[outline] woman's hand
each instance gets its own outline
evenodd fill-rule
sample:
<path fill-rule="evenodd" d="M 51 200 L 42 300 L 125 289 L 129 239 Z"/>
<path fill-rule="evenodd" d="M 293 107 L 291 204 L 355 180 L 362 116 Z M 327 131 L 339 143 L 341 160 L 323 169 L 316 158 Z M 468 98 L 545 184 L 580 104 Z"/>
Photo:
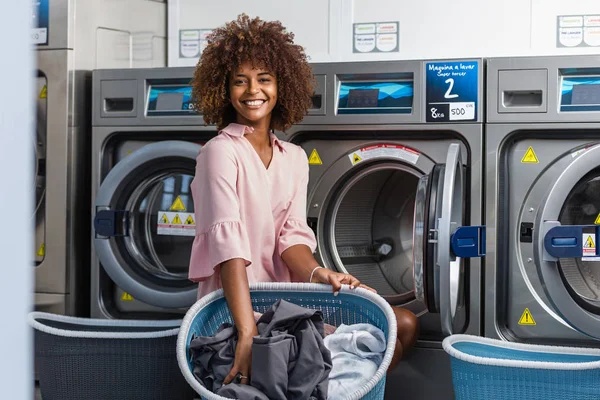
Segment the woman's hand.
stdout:
<path fill-rule="evenodd" d="M 240 374 L 240 379 L 239 383 L 244 384 L 249 384 L 249 380 L 251 375 L 251 352 L 253 340 L 252 336 L 244 335 L 240 335 L 237 342 L 234 363 L 232 368 L 226 377 L 223 382 L 225 385 L 230 383 L 236 379 L 237 375 Z"/>
<path fill-rule="evenodd" d="M 337 295 L 343 284 L 349 285 L 353 288 L 360 287 L 371 291 L 377 294 L 376 290 L 375 290 L 361 283 L 358 279 L 351 275 L 342 273 L 335 272 L 327 268 L 319 268 L 314 271 L 312 279 L 312 283 L 320 283 L 332 285 L 334 294 Z"/>

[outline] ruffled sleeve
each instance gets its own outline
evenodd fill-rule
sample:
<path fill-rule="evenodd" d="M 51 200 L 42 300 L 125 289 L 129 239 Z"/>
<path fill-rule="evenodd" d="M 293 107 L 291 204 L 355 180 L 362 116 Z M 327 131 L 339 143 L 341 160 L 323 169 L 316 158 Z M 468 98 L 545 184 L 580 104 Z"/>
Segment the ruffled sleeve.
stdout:
<path fill-rule="evenodd" d="M 297 169 L 301 174 L 298 179 L 298 186 L 291 203 L 287 219 L 284 223 L 279 238 L 278 248 L 280 257 L 284 251 L 293 246 L 302 244 L 308 246 L 313 253 L 315 252 L 317 245 L 315 236 L 313 230 L 308 226 L 306 213 L 307 195 L 307 188 L 309 176 L 309 172 L 308 159 L 306 153 L 301 149 L 299 149 L 301 155 L 297 160 Z"/>
<path fill-rule="evenodd" d="M 236 258 L 243 258 L 247 266 L 251 264 L 251 254 L 249 242 L 245 227 L 241 219 L 239 201 L 236 189 L 237 175 L 237 165 L 233 156 L 233 152 L 225 141 L 215 141 L 202 148 L 197 159 L 195 176 L 191 185 L 196 221 L 196 235 L 192 247 L 189 271 L 189 279 L 196 282 L 205 280 L 215 273 L 215 268 L 225 261 Z"/>

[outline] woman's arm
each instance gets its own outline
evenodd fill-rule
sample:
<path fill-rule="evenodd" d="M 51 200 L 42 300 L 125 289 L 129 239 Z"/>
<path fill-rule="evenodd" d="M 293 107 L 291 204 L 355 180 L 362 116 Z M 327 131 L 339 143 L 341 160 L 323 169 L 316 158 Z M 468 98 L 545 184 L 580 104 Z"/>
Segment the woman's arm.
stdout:
<path fill-rule="evenodd" d="M 224 380 L 224 384 L 230 383 L 236 376 L 239 372 L 243 377 L 241 383 L 248 383 L 245 377 L 250 377 L 251 359 L 251 348 L 254 336 L 258 334 L 251 303 L 249 287 L 247 276 L 245 260 L 240 258 L 236 258 L 227 261 L 221 264 L 221 279 L 225 297 L 236 327 L 238 332 L 238 344 L 237 342 L 234 364 L 228 375 Z"/>

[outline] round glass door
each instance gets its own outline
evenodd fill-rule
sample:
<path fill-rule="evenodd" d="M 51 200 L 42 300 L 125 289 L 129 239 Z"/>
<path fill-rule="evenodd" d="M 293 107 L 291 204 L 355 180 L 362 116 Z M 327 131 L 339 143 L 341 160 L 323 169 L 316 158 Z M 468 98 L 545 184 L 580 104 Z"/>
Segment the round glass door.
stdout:
<path fill-rule="evenodd" d="M 600 315 L 600 261 L 594 259 L 576 258 L 565 258 L 558 261 L 562 278 L 572 297 L 580 306 L 593 313 Z M 589 225 L 600 224 L 600 166 L 590 172 L 577 183 L 569 194 L 559 216 L 559 222 L 563 225 Z"/>
<path fill-rule="evenodd" d="M 190 307 L 196 299 L 198 285 L 188 280 L 189 260 L 195 233 L 195 212 L 190 186 L 194 176 L 197 156 L 201 146 L 190 142 L 166 141 L 147 145 L 121 160 L 109 173 L 102 183 L 96 199 L 95 234 L 94 245 L 102 267 L 118 286 L 140 301 L 157 307 L 174 308 Z"/>

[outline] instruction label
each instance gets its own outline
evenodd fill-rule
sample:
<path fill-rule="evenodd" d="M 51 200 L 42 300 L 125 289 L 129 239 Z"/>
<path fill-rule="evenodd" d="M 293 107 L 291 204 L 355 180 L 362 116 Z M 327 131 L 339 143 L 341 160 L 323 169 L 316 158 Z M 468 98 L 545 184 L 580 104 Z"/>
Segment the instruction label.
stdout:
<path fill-rule="evenodd" d="M 595 255 L 596 257 L 596 251 L 595 234 L 584 233 L 583 236 L 582 240 L 583 246 L 583 257 L 590 256 L 594 257 Z"/>
<path fill-rule="evenodd" d="M 389 144 L 379 144 L 362 148 L 348 154 L 348 156 L 352 165 L 356 165 L 363 161 L 375 158 L 391 158 L 403 160 L 415 164 L 417 163 L 420 153 L 410 148 L 401 145 Z"/>
<path fill-rule="evenodd" d="M 455 62 L 435 62 L 426 64 L 426 122 L 452 122 L 473 121 L 477 119 L 477 111 L 479 91 L 479 70 L 477 61 L 459 61 Z"/>
<path fill-rule="evenodd" d="M 525 308 L 524 312 L 523 312 L 521 317 L 519 320 L 518 324 L 521 325 L 526 325 L 533 326 L 537 325 L 531 314 L 528 308 Z"/>
<path fill-rule="evenodd" d="M 49 0 L 38 0 L 32 2 L 32 14 L 31 37 L 31 44 L 44 45 L 48 44 L 49 26 Z"/>
<path fill-rule="evenodd" d="M 182 236 L 196 236 L 195 226 L 194 213 L 165 211 L 159 211 L 158 215 L 157 234 L 161 235 Z"/>

